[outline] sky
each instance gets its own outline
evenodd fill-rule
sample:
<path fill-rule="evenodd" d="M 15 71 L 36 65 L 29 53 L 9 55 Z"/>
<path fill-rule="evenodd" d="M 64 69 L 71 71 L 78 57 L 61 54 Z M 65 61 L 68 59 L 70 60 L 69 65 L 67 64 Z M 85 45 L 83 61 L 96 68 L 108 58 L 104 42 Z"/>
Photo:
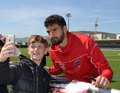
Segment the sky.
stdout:
<path fill-rule="evenodd" d="M 120 0 L 0 0 L 0 34 L 6 35 L 7 34 L 15 34 L 17 38 L 18 37 L 26 37 L 33 34 L 39 34 L 44 36 L 48 36 L 48 35 L 44 26 L 44 22 L 47 17 L 53 14 L 58 14 L 64 17 L 68 25 L 68 17 L 65 15 L 68 13 L 72 14 L 71 15 L 71 17 L 69 17 L 69 30 L 72 31 L 84 31 L 82 30 L 89 31 L 94 31 L 95 27 L 94 26 L 96 20 L 98 17 L 98 22 L 97 31 L 113 33 L 120 33 Z"/>

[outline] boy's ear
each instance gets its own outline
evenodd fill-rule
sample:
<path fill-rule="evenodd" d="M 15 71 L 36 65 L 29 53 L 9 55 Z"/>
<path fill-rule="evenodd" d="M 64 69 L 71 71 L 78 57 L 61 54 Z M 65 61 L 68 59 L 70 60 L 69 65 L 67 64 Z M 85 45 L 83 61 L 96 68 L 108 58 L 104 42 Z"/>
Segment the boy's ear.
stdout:
<path fill-rule="evenodd" d="M 64 33 L 67 33 L 67 26 L 65 26 L 63 27 Z"/>
<path fill-rule="evenodd" d="M 30 54 L 29 49 L 28 47 L 27 50 L 28 54 Z"/>

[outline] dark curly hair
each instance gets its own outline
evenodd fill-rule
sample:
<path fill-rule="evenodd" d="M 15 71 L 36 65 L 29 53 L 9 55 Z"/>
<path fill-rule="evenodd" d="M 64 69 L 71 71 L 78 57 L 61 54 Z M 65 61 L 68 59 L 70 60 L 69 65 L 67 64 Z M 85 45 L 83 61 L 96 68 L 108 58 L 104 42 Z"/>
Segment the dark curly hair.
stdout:
<path fill-rule="evenodd" d="M 62 27 L 66 26 L 66 24 L 65 20 L 62 16 L 55 14 L 54 15 L 48 16 L 48 19 L 47 17 L 44 23 L 45 28 L 46 27 L 51 26 L 54 24 L 57 24 Z"/>

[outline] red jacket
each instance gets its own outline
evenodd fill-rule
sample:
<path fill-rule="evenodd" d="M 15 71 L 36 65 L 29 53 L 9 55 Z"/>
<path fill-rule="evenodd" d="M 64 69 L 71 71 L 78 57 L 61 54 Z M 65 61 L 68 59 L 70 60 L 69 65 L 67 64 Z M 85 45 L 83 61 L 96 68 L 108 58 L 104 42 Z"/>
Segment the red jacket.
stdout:
<path fill-rule="evenodd" d="M 50 72 L 50 73 L 55 75 L 59 74 L 63 72 L 65 72 L 65 77 L 72 80 L 77 80 L 86 82 L 90 82 L 89 76 L 92 76 L 96 78 L 99 74 L 100 75 L 104 77 L 105 77 L 111 81 L 113 73 L 107 61 L 104 56 L 99 47 L 95 42 L 89 35 L 81 34 L 73 34 L 69 32 L 68 33 L 68 43 L 66 47 L 62 48 L 58 47 L 60 46 L 55 46 L 51 45 L 50 50 L 50 56 L 53 62 L 54 66 L 53 66 L 49 68 Z"/>

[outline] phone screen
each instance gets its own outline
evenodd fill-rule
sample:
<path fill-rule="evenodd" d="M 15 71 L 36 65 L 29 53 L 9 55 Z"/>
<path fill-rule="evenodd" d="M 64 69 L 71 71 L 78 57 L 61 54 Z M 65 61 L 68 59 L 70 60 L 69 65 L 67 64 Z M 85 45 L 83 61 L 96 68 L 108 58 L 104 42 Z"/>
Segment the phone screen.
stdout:
<path fill-rule="evenodd" d="M 6 43 L 11 42 L 15 42 L 15 35 L 13 34 L 7 34 L 6 39 Z"/>

